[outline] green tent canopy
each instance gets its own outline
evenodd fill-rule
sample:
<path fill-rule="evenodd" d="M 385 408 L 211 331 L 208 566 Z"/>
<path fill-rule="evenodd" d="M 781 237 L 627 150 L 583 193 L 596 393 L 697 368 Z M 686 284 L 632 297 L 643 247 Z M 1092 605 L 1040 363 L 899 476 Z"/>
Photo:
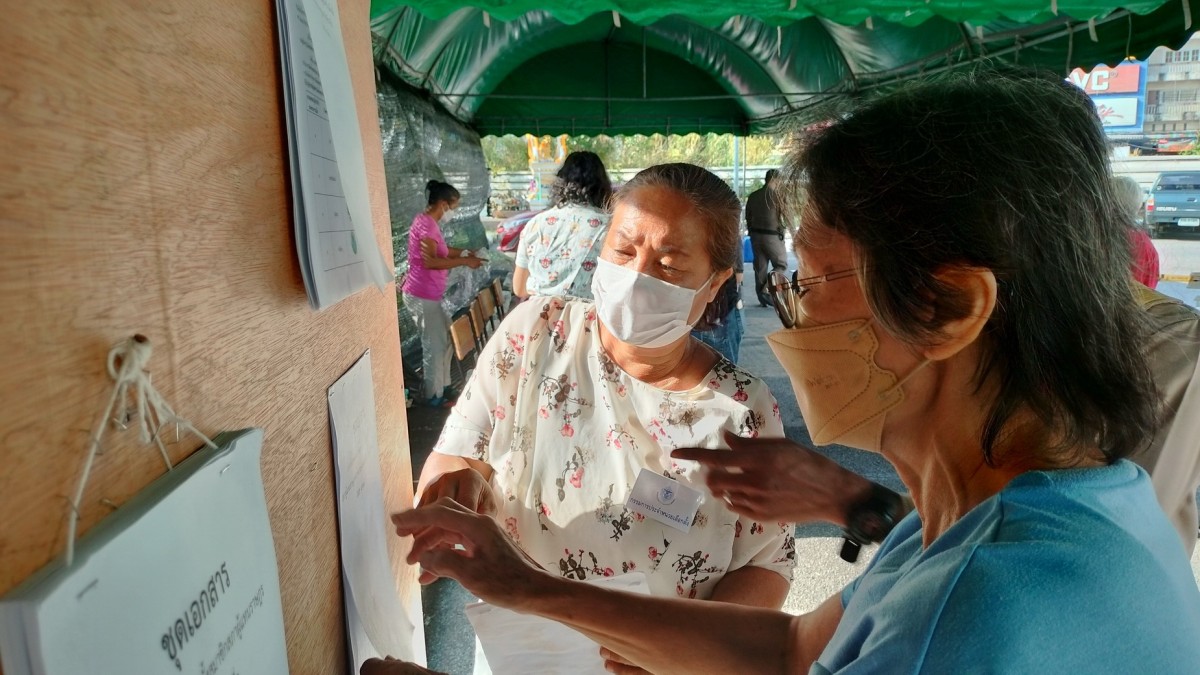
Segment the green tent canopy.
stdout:
<path fill-rule="evenodd" d="M 1200 10 L 1200 0 L 1130 1 L 1121 6 L 1099 0 L 1050 2 L 1010 0 L 877 0 L 808 2 L 731 0 L 576 1 L 476 0 L 470 7 L 450 0 L 426 0 L 413 7 L 393 0 L 372 0 L 372 22 L 378 65 L 409 85 L 428 92 L 447 111 L 483 134 L 607 134 L 771 131 L 783 120 L 805 118 L 817 103 L 846 98 L 927 74 L 990 58 L 1062 71 L 1145 56 L 1157 46 L 1179 47 L 1190 33 L 1192 9 Z"/>

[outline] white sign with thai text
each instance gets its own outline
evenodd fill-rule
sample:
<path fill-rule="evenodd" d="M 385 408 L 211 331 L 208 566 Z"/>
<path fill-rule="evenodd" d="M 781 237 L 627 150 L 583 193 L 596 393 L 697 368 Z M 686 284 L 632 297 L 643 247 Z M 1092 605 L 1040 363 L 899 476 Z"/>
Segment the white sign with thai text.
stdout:
<path fill-rule="evenodd" d="M 288 672 L 277 564 L 260 469 L 263 432 L 256 429 L 217 436 L 218 449 L 203 448 L 150 485 L 86 534 L 77 544 L 74 564 L 69 568 L 57 559 L 0 600 L 0 661 L 6 675 L 113 675 L 186 673 L 190 675 L 276 675 Z"/>

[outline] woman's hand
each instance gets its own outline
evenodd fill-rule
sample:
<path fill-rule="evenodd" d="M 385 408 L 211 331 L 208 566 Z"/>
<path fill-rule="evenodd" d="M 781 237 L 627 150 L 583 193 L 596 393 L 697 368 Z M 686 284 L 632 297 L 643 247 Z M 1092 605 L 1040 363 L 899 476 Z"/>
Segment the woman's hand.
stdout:
<path fill-rule="evenodd" d="M 414 536 L 413 545 L 407 559 L 408 564 L 421 564 L 423 584 L 436 577 L 447 577 L 455 579 L 474 595 L 491 604 L 520 611 L 524 604 L 546 590 L 558 578 L 545 572 L 522 551 L 516 545 L 492 518 L 474 512 L 447 498 L 441 498 L 433 503 L 391 516 L 396 533 L 401 536 Z"/>
<path fill-rule="evenodd" d="M 600 654 L 604 661 L 606 671 L 620 675 L 651 675 L 648 671 L 636 665 L 626 658 L 609 649 L 601 647 Z"/>
<path fill-rule="evenodd" d="M 472 269 L 477 269 L 483 264 L 484 260 L 480 258 L 473 255 L 470 255 L 463 258 L 466 265 Z"/>
<path fill-rule="evenodd" d="M 388 656 L 383 659 L 372 658 L 364 662 L 359 671 L 359 675 L 445 675 L 437 671 L 433 671 L 421 666 Z"/>
<path fill-rule="evenodd" d="M 758 521 L 806 522 L 825 521 L 845 527 L 845 515 L 850 505 L 870 488 L 871 483 L 813 450 L 784 438 L 766 439 L 745 439 L 726 432 L 725 439 L 731 450 L 689 448 L 672 451 L 672 458 L 697 461 L 709 469 L 705 482 L 715 497 L 724 499 L 734 512 Z"/>
<path fill-rule="evenodd" d="M 498 507 L 495 494 L 487 480 L 477 470 L 470 468 L 462 468 L 439 475 L 427 484 L 417 504 L 431 503 L 443 498 L 448 498 L 476 513 L 491 517 L 496 515 Z"/>

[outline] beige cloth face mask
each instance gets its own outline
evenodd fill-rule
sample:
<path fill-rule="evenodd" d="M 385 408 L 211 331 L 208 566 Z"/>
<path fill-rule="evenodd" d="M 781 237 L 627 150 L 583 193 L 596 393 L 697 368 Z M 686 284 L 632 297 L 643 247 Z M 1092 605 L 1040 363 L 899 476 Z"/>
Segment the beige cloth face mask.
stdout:
<path fill-rule="evenodd" d="M 869 318 L 826 325 L 778 330 L 765 337 L 790 379 L 802 413 L 815 445 L 827 445 L 836 442 L 853 447 L 876 452 L 880 451 L 884 421 L 887 413 L 905 400 L 902 385 L 929 361 L 924 362 L 901 381 L 893 372 L 878 367 L 874 359 L 879 343 Z"/>

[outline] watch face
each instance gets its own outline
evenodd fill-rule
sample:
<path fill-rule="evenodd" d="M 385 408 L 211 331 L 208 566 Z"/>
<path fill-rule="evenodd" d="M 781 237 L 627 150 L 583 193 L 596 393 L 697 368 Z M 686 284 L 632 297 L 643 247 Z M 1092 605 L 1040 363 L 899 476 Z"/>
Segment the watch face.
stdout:
<path fill-rule="evenodd" d="M 875 486 L 871 495 L 854 505 L 847 514 L 847 534 L 862 542 L 881 542 L 890 532 L 895 525 L 901 510 L 900 497 L 886 488 Z"/>
<path fill-rule="evenodd" d="M 853 524 L 854 528 L 872 541 L 880 541 L 883 537 L 883 533 L 886 526 L 885 520 L 881 514 L 875 511 L 864 511 L 858 513 Z"/>

